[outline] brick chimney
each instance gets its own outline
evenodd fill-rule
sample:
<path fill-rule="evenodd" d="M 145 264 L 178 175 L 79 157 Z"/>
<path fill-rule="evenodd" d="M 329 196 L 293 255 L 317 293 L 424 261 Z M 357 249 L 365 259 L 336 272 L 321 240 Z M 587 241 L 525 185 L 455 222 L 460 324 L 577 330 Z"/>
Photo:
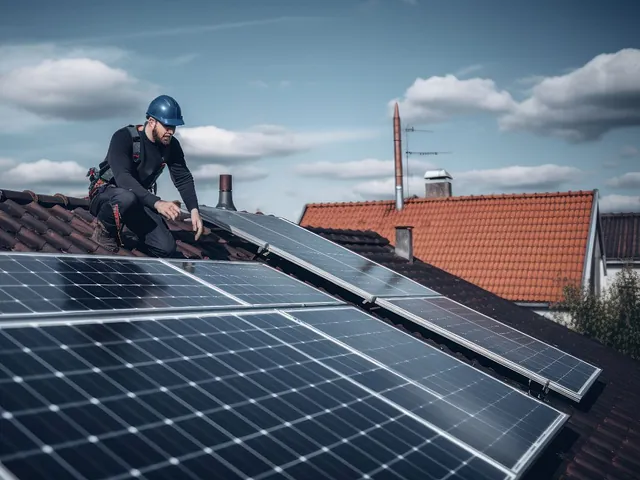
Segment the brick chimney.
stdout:
<path fill-rule="evenodd" d="M 412 226 L 396 226 L 395 229 L 396 233 L 395 250 L 395 254 L 407 260 L 412 263 L 413 261 L 413 247 Z"/>
<path fill-rule="evenodd" d="M 452 186 L 451 182 L 452 178 L 450 174 L 444 169 L 437 170 L 430 170 L 426 172 L 424 176 L 425 182 L 425 198 L 433 198 L 452 197 Z"/>

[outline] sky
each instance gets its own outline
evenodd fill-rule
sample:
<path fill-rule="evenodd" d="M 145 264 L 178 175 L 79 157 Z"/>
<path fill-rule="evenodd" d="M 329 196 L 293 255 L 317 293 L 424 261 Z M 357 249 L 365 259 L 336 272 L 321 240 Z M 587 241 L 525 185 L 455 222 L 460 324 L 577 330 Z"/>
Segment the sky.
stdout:
<path fill-rule="evenodd" d="M 406 195 L 424 196 L 424 172 L 443 167 L 453 176 L 453 195 L 469 195 L 599 189 L 601 211 L 640 211 L 640 3 L 627 0 L 598 1 L 584 0 L 521 2 L 458 0 L 326 0 L 319 2 L 293 0 L 139 1 L 88 2 L 79 0 L 0 2 L 0 173 L 0 188 L 86 196 L 88 168 L 103 160 L 113 131 L 131 123 L 143 123 L 147 105 L 158 94 L 172 95 L 181 105 L 186 125 L 176 131 L 195 179 L 200 204 L 216 206 L 220 173 L 232 173 L 235 206 L 240 210 L 258 210 L 298 221 L 305 203 L 392 199 L 394 195 L 393 105 L 398 101 L 403 130 L 411 126 L 418 131 L 403 134 L 403 150 L 441 154 L 403 156 Z M 181 199 L 166 172 L 159 183 L 158 194 L 165 200 Z"/>

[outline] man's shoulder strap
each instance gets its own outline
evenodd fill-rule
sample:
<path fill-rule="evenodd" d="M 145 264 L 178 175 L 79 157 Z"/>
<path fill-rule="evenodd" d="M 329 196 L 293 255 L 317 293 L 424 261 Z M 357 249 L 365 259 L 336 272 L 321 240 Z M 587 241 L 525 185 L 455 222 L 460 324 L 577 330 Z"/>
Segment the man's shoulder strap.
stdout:
<path fill-rule="evenodd" d="M 133 158 L 134 162 L 138 163 L 139 161 L 141 150 L 140 133 L 139 128 L 143 125 L 135 125 L 131 124 L 126 127 L 130 134 L 132 138 L 133 142 Z"/>

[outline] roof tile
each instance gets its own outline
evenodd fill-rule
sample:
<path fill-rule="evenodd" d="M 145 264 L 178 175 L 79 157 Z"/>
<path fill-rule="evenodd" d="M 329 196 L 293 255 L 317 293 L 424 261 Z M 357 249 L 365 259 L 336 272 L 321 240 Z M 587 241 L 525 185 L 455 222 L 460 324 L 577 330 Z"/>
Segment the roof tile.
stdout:
<path fill-rule="evenodd" d="M 299 225 L 324 228 L 373 230 L 386 238 L 395 239 L 395 226 L 408 225 L 414 227 L 414 256 L 513 301 L 532 302 L 555 302 L 561 300 L 563 282 L 581 282 L 594 195 L 594 191 L 561 193 L 500 195 L 407 199 L 402 211 L 396 211 L 394 201 L 308 204 Z"/>

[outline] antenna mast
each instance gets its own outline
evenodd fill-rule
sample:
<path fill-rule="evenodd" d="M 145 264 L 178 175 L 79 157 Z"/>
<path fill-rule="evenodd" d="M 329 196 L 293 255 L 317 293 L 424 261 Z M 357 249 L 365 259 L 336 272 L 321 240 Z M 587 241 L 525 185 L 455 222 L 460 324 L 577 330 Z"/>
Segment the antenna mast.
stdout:
<path fill-rule="evenodd" d="M 405 136 L 405 144 L 406 148 L 405 152 L 406 190 L 406 197 L 409 197 L 409 180 L 410 176 L 409 169 L 409 155 L 418 155 L 422 156 L 431 155 L 450 154 L 453 152 L 426 151 L 410 151 L 409 146 L 409 133 L 421 132 L 422 133 L 433 133 L 432 130 L 417 129 L 412 126 L 408 126 L 404 128 Z"/>

